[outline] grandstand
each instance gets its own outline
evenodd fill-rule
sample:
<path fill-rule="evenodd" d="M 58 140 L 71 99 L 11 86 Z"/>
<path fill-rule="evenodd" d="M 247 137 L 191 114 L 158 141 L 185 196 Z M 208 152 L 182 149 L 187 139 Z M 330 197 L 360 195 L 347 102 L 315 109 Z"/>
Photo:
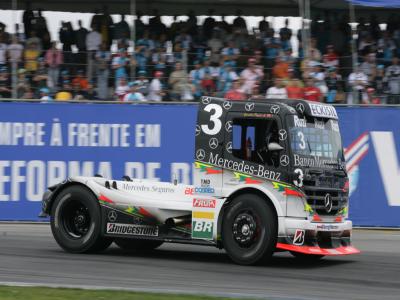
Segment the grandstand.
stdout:
<path fill-rule="evenodd" d="M 343 0 L 337 2 L 337 11 L 324 11 L 320 5 L 304 30 L 295 31 L 290 28 L 289 21 L 277 31 L 265 17 L 255 28 L 249 28 L 244 12 L 236 9 L 234 21 L 227 22 L 224 15 L 213 9 L 206 11 L 202 8 L 188 13 L 185 21 L 175 20 L 168 26 L 161 21 L 161 10 L 151 10 L 148 23 L 143 21 L 141 12 L 136 10 L 134 27 L 124 15 L 117 19 L 112 17 L 107 6 L 92 15 L 89 28 L 63 21 L 56 36 L 50 36 L 47 21 L 38 7 L 46 1 L 35 1 L 35 7 L 23 4 L 25 9 L 22 20 L 17 20 L 16 34 L 8 33 L 5 25 L 0 23 L 0 98 L 37 99 L 44 101 L 90 100 L 137 101 L 197 101 L 202 94 L 239 99 L 271 97 L 289 97 L 334 103 L 378 103 L 400 104 L 400 67 L 398 60 L 400 53 L 400 18 L 386 10 L 378 10 L 379 18 L 366 8 L 352 30 Z M 283 11 L 295 14 L 292 0 L 280 6 L 271 0 L 271 15 Z M 66 2 L 57 1 L 50 9 L 67 9 Z M 84 1 L 80 8 L 86 11 L 92 9 L 93 1 Z M 358 57 L 355 65 L 352 59 L 352 40 Z M 128 1 L 119 1 L 110 9 L 115 13 L 116 7 L 126 5 Z M 198 21 L 199 12 L 208 16 L 202 23 Z M 230 12 L 232 3 L 228 2 L 225 9 L 219 11 Z M 251 0 L 249 12 L 259 2 Z M 4 1 L 0 1 L 0 7 L 4 7 Z M 309 26 L 308 35 L 303 33 Z M 187 6 L 188 1 L 180 1 Z M 143 3 L 138 1 L 139 8 Z"/>

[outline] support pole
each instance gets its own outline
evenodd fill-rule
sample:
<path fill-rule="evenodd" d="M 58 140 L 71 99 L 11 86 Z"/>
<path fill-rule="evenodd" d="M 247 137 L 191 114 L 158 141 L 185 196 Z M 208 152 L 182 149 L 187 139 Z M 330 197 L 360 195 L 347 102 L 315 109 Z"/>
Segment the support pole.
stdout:
<path fill-rule="evenodd" d="M 17 99 L 17 74 L 18 62 L 14 61 L 12 61 L 11 66 L 11 77 L 12 87 L 11 85 L 12 93 L 12 97 L 13 99 Z M 12 0 L 12 21 L 15 31 L 16 18 L 15 13 L 16 15 L 17 5 L 17 0 Z M 17 36 L 17 32 L 15 32 L 14 35 Z"/>
<path fill-rule="evenodd" d="M 355 17 L 355 11 L 354 6 L 350 1 L 349 3 L 349 14 L 350 18 L 351 34 L 351 42 L 352 62 L 352 73 L 353 71 L 354 73 L 357 68 L 358 62 L 358 56 L 356 44 L 356 39 L 358 38 L 357 31 L 357 25 Z M 351 96 L 352 103 L 349 104 L 356 104 L 356 102 L 360 102 L 358 100 L 358 91 L 356 91 L 352 86 L 352 98 Z"/>

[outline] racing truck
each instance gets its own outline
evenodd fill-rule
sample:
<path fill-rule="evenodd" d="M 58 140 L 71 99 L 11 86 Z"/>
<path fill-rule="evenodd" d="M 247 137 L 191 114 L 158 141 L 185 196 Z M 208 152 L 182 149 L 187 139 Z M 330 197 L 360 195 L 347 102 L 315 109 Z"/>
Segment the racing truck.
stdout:
<path fill-rule="evenodd" d="M 149 251 L 166 242 L 214 246 L 225 250 L 231 259 L 238 264 L 249 265 L 267 261 L 276 251 L 288 251 L 298 258 L 316 260 L 324 256 L 346 255 L 360 253 L 351 243 L 352 222 L 348 218 L 349 181 L 347 175 L 337 113 L 333 106 L 304 100 L 262 100 L 232 101 L 211 97 L 203 97 L 198 106 L 198 114 L 195 129 L 195 142 L 192 186 L 176 182 L 157 182 L 125 176 L 120 180 L 104 178 L 99 174 L 93 177 L 73 177 L 49 188 L 43 196 L 41 216 L 50 217 L 51 230 L 57 243 L 68 252 L 79 253 L 103 251 L 113 242 L 124 250 Z"/>

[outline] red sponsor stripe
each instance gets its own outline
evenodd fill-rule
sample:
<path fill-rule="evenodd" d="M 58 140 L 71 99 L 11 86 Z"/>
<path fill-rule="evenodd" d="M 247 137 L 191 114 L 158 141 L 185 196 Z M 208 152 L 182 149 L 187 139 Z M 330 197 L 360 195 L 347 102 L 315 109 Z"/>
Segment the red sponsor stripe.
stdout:
<path fill-rule="evenodd" d="M 223 170 L 217 170 L 212 168 L 208 168 L 207 166 L 206 170 L 206 174 L 219 174 L 223 173 Z"/>
<path fill-rule="evenodd" d="M 313 216 L 313 221 L 320 222 L 323 220 L 316 214 Z"/>
<path fill-rule="evenodd" d="M 148 217 L 153 217 L 152 214 L 151 214 L 146 210 L 144 208 L 140 207 L 138 211 L 141 215 Z"/>
<path fill-rule="evenodd" d="M 288 196 L 292 196 L 303 197 L 303 194 L 295 190 L 290 190 L 292 189 L 285 188 L 284 192 L 283 194 Z"/>
<path fill-rule="evenodd" d="M 216 206 L 216 200 L 212 199 L 193 199 L 193 207 L 198 207 L 211 208 L 215 208 Z"/>
<path fill-rule="evenodd" d="M 276 246 L 277 249 L 284 250 L 292 251 L 306 254 L 315 255 L 337 256 L 342 255 L 358 254 L 360 251 L 354 247 L 350 246 L 346 246 L 335 248 L 322 248 L 315 246 L 299 246 L 282 243 L 277 243 Z"/>
<path fill-rule="evenodd" d="M 253 178 L 245 178 L 245 183 L 248 184 L 260 184 L 261 182 L 262 181 L 251 179 Z"/>
<path fill-rule="evenodd" d="M 351 145 L 347 147 L 344 152 L 345 152 L 345 154 L 349 152 L 351 149 L 353 147 L 364 137 L 369 133 L 367 132 L 365 132 L 359 136 L 355 141 L 352 142 L 354 143 L 349 144 Z"/>
<path fill-rule="evenodd" d="M 114 203 L 113 201 L 102 194 L 101 193 L 98 199 L 101 201 L 109 203 Z"/>

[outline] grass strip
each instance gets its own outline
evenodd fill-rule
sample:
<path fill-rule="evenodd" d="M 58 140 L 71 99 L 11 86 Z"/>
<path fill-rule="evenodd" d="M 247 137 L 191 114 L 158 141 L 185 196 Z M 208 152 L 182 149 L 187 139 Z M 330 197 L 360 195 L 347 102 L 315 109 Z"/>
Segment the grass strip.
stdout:
<path fill-rule="evenodd" d="M 38 287 L 26 287 L 4 286 L 0 286 L 0 300 L 71 300 L 69 299 L 77 300 L 156 300 L 222 300 L 233 299 L 231 298 L 226 298 L 207 296 L 184 295 L 155 293 L 138 292 L 109 290 L 92 290 L 80 289 L 60 288 Z"/>

